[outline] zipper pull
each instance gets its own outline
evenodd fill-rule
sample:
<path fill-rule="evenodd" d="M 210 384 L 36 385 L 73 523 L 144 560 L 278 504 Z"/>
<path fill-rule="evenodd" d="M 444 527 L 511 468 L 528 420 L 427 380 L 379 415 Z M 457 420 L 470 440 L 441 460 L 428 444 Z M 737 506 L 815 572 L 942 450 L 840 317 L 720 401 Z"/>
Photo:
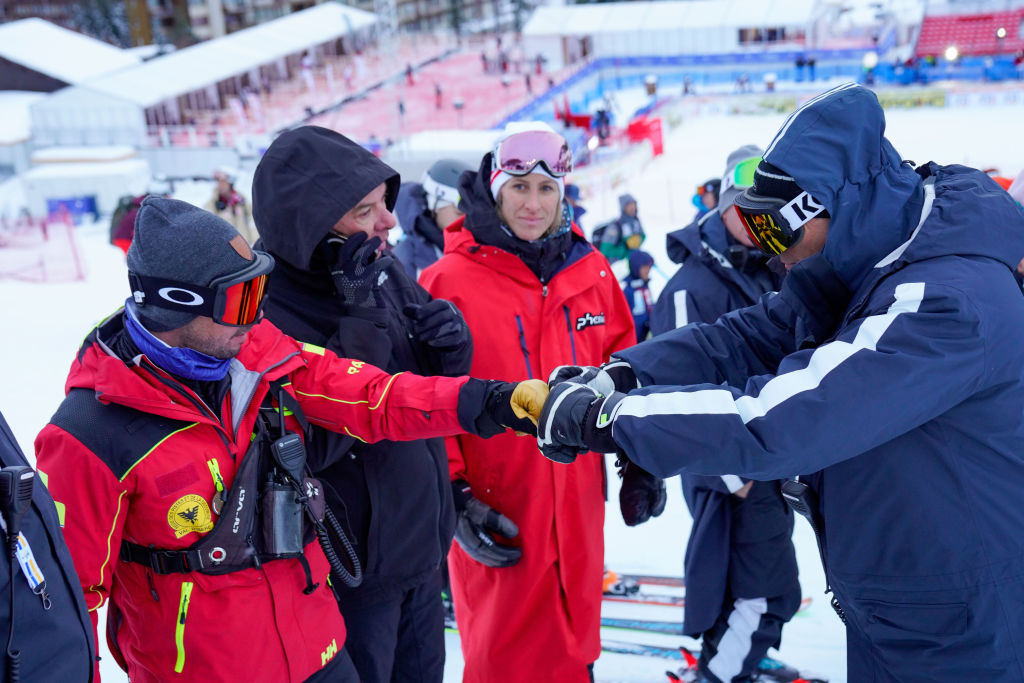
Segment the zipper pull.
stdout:
<path fill-rule="evenodd" d="M 548 285 L 544 284 L 546 285 L 543 285 L 542 294 L 543 297 L 546 297 L 548 293 Z"/>
<path fill-rule="evenodd" d="M 216 458 L 212 458 L 206 462 L 214 482 L 216 491 L 211 500 L 211 506 L 215 514 L 220 515 L 225 499 L 225 487 L 223 479 L 219 469 L 219 464 Z"/>

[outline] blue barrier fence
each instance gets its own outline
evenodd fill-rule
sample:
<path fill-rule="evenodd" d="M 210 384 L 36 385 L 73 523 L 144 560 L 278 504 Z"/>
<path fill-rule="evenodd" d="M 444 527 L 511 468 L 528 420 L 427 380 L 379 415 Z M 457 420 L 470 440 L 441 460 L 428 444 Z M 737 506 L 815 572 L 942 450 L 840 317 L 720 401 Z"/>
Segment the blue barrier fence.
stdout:
<path fill-rule="evenodd" d="M 510 121 L 530 119 L 554 120 L 554 102 L 561 103 L 565 94 L 570 94 L 570 104 L 574 112 L 590 111 L 593 103 L 602 101 L 607 93 L 642 86 L 649 74 L 657 75 L 659 92 L 681 92 L 686 78 L 698 92 L 709 87 L 733 84 L 742 76 L 747 75 L 755 88 L 761 89 L 765 74 L 772 72 L 778 81 L 799 82 L 842 78 L 869 84 L 908 85 L 947 80 L 991 82 L 1024 78 L 1024 73 L 1011 56 L 967 57 L 951 62 L 918 60 L 912 65 L 880 64 L 869 72 L 862 66 L 867 49 L 814 51 L 815 66 L 796 67 L 797 58 L 809 56 L 806 52 L 798 51 L 697 55 L 606 57 L 596 58 L 570 77 L 512 113 L 495 127 L 501 128 Z"/>

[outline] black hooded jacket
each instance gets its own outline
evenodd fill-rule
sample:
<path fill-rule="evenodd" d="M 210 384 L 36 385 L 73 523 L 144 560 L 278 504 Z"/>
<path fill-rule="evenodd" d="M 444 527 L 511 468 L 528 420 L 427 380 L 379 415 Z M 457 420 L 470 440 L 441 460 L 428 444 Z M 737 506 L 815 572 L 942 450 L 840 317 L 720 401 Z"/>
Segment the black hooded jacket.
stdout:
<path fill-rule="evenodd" d="M 340 356 L 363 360 L 390 372 L 408 371 L 424 375 L 462 375 L 470 369 L 472 345 L 445 354 L 413 340 L 410 320 L 401 312 L 407 303 L 424 304 L 432 299 L 426 291 L 410 279 L 398 261 L 384 271 L 387 277 L 381 286 L 384 308 L 351 307 L 340 301 L 319 245 L 339 219 L 381 183 L 387 183 L 387 208 L 393 208 L 400 176 L 361 146 L 330 130 L 305 126 L 282 135 L 269 147 L 254 176 L 254 214 L 261 237 L 261 247 L 275 256 L 277 264 L 270 277 L 265 313 L 274 324 L 296 339 L 327 348 Z M 442 439 L 367 444 L 334 432 L 317 430 L 308 447 L 310 459 L 323 463 L 318 475 L 327 483 L 328 499 L 341 520 L 346 518 L 365 572 L 362 586 L 352 590 L 336 581 L 334 587 L 342 605 L 371 603 L 392 597 L 417 584 L 440 566 L 453 539 L 454 517 L 444 445 Z"/>

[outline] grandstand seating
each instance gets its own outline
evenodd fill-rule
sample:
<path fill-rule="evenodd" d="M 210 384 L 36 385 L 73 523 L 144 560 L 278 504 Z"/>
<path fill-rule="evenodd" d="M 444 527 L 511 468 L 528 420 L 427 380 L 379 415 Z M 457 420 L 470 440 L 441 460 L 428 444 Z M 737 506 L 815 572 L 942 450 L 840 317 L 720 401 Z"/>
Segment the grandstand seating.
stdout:
<path fill-rule="evenodd" d="M 1012 54 L 1024 49 L 1024 7 L 1013 10 L 978 13 L 926 16 L 923 21 L 915 52 L 918 57 L 941 56 L 948 46 L 955 45 L 961 55 L 985 55 Z M 1006 29 L 1006 36 L 1000 41 L 997 37 L 998 28 Z"/>

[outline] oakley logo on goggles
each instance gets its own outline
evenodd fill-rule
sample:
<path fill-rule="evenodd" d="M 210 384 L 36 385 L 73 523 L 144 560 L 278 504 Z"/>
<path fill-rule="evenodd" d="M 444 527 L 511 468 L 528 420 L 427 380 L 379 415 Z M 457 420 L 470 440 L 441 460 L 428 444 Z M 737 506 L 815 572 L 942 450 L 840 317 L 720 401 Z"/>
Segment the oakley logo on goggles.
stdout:
<path fill-rule="evenodd" d="M 565 139 L 556 133 L 545 131 L 528 131 L 512 135 L 499 143 L 494 154 L 495 162 L 499 170 L 514 176 L 522 176 L 531 173 L 538 164 L 542 164 L 550 175 L 557 178 L 564 176 L 572 171 L 572 153 Z"/>
<path fill-rule="evenodd" d="M 755 171 L 763 157 L 751 157 L 740 162 L 734 167 L 733 171 L 722 179 L 722 184 L 721 189 L 723 192 L 733 187 L 738 187 L 745 188 L 753 185 Z"/>
<path fill-rule="evenodd" d="M 145 276 L 129 271 L 129 279 L 134 300 L 139 307 L 148 305 L 210 317 L 220 324 L 231 326 L 246 326 L 254 323 L 259 319 L 266 291 L 267 279 L 274 262 L 272 256 L 255 250 L 253 263 L 242 271 L 219 278 L 206 287 L 169 279 Z"/>
<path fill-rule="evenodd" d="M 766 254 L 779 255 L 799 241 L 803 234 L 802 226 L 812 219 L 825 211 L 825 207 L 805 191 L 788 202 L 780 199 L 751 195 L 749 189 L 737 198 L 734 207 L 754 245 Z"/>

